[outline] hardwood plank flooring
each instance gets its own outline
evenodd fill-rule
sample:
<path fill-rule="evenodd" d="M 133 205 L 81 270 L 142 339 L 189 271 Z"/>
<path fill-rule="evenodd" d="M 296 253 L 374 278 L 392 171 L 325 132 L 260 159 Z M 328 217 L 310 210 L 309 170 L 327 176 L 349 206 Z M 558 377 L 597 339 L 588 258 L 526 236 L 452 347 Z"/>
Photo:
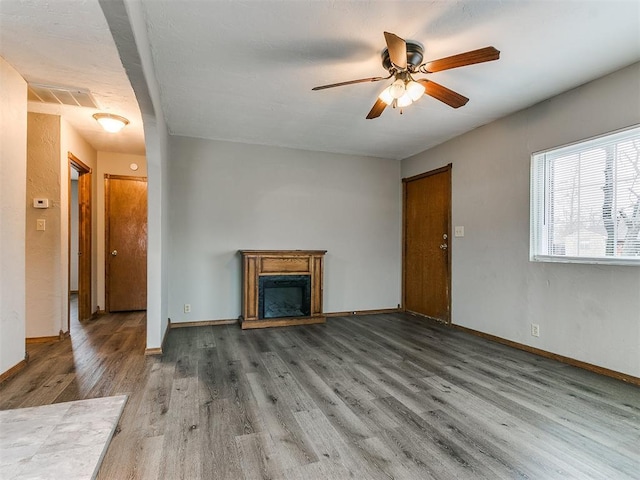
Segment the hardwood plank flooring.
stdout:
<path fill-rule="evenodd" d="M 120 394 L 130 396 L 97 478 L 101 479 L 410 479 L 638 479 L 640 470 L 640 388 L 407 315 L 391 314 L 329 318 L 326 324 L 243 331 L 237 325 L 205 326 L 170 330 L 162 357 L 144 356 L 145 315 L 136 312 L 108 315 L 81 324 L 73 320 L 71 338 L 56 343 L 29 345 L 30 364 L 16 376 L 0 386 L 0 410 Z"/>

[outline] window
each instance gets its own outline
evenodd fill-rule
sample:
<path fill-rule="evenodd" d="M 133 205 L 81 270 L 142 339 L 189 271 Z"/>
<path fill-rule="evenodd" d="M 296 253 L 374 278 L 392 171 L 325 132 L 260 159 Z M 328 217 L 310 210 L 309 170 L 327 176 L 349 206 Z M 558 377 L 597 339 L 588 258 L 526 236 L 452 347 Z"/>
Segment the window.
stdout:
<path fill-rule="evenodd" d="M 574 144 L 538 153 L 532 154 L 531 189 L 531 260 L 535 261 L 624 264 L 640 266 L 640 126 L 628 129 Z"/>

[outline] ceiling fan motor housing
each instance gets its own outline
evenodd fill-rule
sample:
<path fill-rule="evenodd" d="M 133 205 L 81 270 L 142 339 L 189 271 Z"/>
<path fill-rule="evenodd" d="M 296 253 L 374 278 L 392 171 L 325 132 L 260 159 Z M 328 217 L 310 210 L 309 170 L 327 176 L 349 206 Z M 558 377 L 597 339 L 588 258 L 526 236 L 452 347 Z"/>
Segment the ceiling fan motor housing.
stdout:
<path fill-rule="evenodd" d="M 412 73 L 417 71 L 423 60 L 423 55 L 424 51 L 423 47 L 420 43 L 412 41 L 406 41 L 407 63 L 407 70 Z M 397 69 L 392 63 L 389 56 L 389 51 L 387 47 L 381 52 L 382 60 L 382 64 L 385 69 L 391 73 Z"/>

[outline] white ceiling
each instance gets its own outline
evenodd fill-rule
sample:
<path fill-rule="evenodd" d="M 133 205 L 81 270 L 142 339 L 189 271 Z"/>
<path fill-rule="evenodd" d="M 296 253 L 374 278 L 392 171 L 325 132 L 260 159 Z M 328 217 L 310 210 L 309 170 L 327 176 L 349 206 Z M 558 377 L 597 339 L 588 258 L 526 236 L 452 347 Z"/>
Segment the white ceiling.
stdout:
<path fill-rule="evenodd" d="M 129 0 L 142 3 L 164 112 L 171 134 L 296 148 L 402 159 L 491 121 L 602 76 L 640 60 L 640 4 L 637 0 L 551 1 L 545 0 L 465 1 L 281 1 Z M 88 113 L 60 112 L 99 150 L 140 152 L 143 132 L 139 112 L 98 1 L 1 0 L 0 7 L 0 54 L 28 80 L 89 88 L 104 109 L 128 117 L 132 122 L 122 137 L 101 134 Z M 428 78 L 470 98 L 468 105 L 456 110 L 428 96 L 406 109 L 403 115 L 389 108 L 377 120 L 364 119 L 386 82 L 360 84 L 313 92 L 312 86 L 385 74 L 380 62 L 384 30 L 424 44 L 426 61 L 491 45 L 501 51 L 501 60 L 432 74 Z"/>

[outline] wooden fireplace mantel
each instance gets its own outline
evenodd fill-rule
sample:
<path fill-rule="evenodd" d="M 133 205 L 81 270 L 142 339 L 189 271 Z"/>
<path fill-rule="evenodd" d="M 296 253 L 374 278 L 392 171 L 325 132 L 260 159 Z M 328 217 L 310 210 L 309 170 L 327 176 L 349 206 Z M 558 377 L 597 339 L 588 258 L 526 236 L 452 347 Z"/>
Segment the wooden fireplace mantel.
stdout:
<path fill-rule="evenodd" d="M 326 318 L 323 314 L 323 261 L 326 250 L 238 250 L 242 256 L 243 272 L 243 295 L 241 323 L 242 329 L 260 328 L 280 326 L 312 324 L 325 322 Z M 309 275 L 311 282 L 311 307 L 309 316 L 262 319 L 259 315 L 259 277 L 269 275 Z"/>

